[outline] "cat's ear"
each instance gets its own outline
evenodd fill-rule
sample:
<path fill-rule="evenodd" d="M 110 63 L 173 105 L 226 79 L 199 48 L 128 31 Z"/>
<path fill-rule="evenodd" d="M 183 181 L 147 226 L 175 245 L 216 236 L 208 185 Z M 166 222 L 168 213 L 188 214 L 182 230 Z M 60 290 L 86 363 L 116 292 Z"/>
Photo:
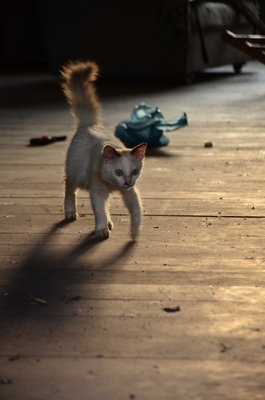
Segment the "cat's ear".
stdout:
<path fill-rule="evenodd" d="M 136 160 L 141 161 L 144 159 L 147 146 L 147 144 L 146 143 L 142 143 L 138 145 L 131 150 L 131 154 L 135 157 Z"/>
<path fill-rule="evenodd" d="M 113 147 L 109 145 L 105 145 L 102 152 L 102 158 L 106 161 L 110 161 L 120 156 L 120 153 Z"/>

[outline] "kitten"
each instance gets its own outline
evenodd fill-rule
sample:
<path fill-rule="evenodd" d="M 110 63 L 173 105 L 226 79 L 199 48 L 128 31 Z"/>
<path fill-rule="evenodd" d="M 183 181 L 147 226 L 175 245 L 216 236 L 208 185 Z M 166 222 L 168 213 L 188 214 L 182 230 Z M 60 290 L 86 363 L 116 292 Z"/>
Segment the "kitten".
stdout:
<path fill-rule="evenodd" d="M 95 215 L 95 235 L 102 238 L 108 238 L 113 225 L 108 210 L 108 197 L 111 192 L 119 190 L 122 195 L 125 204 L 131 214 L 131 238 L 136 239 L 141 221 L 141 210 L 139 196 L 134 186 L 142 168 L 146 149 L 146 143 L 140 144 L 132 149 L 126 149 L 113 137 L 108 137 L 107 133 L 100 121 L 100 106 L 94 86 L 98 73 L 98 66 L 91 61 L 83 62 L 78 61 L 66 64 L 61 72 L 63 78 L 62 89 L 77 121 L 77 130 L 72 140 L 67 153 L 66 162 L 65 199 L 64 205 L 65 218 L 69 220 L 77 220 L 76 192 L 78 188 L 89 190 L 92 208 Z"/>

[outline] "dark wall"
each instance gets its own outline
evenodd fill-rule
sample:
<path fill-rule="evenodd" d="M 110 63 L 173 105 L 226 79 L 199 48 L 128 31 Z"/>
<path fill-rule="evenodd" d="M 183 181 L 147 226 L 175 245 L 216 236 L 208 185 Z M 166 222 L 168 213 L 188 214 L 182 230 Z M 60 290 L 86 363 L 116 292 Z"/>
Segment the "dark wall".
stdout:
<path fill-rule="evenodd" d="M 25 64 L 32 65 L 45 64 L 47 61 L 43 24 L 42 18 L 40 12 L 40 7 L 41 1 L 33 0 L 9 0 L 1 3 L 0 10 L 0 63 L 9 65 L 13 64 L 21 66 Z"/>
<path fill-rule="evenodd" d="M 153 72 L 164 71 L 180 73 L 184 67 L 185 37 L 181 36 L 185 30 L 185 0 L 37 0 L 10 0 L 0 3 L 0 65 L 43 65 L 55 72 L 67 59 L 84 58 L 94 59 L 101 65 L 111 74 L 114 70 L 118 75 L 124 71 L 136 73 L 143 71 L 148 73 L 151 67 Z M 265 0 L 260 1 L 261 17 L 265 21 Z M 148 48 L 148 57 L 145 56 Z"/>
<path fill-rule="evenodd" d="M 265 21 L 265 0 L 261 0 L 260 3 L 260 17 L 263 21 L 264 23 Z"/>
<path fill-rule="evenodd" d="M 94 60 L 100 65 L 103 74 L 135 74 L 156 72 L 168 70 L 172 64 L 172 70 L 176 71 L 178 51 L 184 54 L 182 35 L 183 29 L 178 31 L 177 17 L 184 19 L 185 7 L 181 6 L 186 0 L 174 0 L 170 2 L 178 6 L 178 15 L 172 14 L 172 21 L 164 20 L 168 1 L 158 0 L 99 0 L 88 1 L 78 0 L 73 1 L 57 0 L 46 0 L 44 12 L 47 21 L 46 28 L 46 40 L 49 51 L 49 65 L 52 70 L 57 70 L 62 64 L 70 59 L 87 58 Z"/>

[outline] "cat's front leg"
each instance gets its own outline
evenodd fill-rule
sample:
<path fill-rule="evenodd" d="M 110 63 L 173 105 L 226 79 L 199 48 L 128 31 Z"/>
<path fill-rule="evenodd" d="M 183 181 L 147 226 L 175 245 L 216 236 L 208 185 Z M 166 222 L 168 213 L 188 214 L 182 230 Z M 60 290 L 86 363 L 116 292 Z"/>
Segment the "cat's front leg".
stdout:
<path fill-rule="evenodd" d="M 68 220 L 76 220 L 78 217 L 77 209 L 76 204 L 76 187 L 72 184 L 66 179 L 65 184 L 65 193 L 64 206 L 65 218 Z"/>
<path fill-rule="evenodd" d="M 131 217 L 131 235 L 132 239 L 136 239 L 136 238 L 138 234 L 141 221 L 141 208 L 139 196 L 135 188 L 134 189 L 133 187 L 128 190 L 126 190 L 122 191 L 122 195 L 124 200 L 124 202 L 130 213 Z"/>
<path fill-rule="evenodd" d="M 112 227 L 112 224 L 109 218 L 107 210 L 106 210 L 108 198 L 109 193 L 105 190 L 99 189 L 91 189 L 90 194 L 91 203 L 92 207 L 95 217 L 95 235 L 106 240 L 109 236 L 109 231 Z"/>
<path fill-rule="evenodd" d="M 108 215 L 108 226 L 109 230 L 112 230 L 113 228 L 113 223 Z"/>

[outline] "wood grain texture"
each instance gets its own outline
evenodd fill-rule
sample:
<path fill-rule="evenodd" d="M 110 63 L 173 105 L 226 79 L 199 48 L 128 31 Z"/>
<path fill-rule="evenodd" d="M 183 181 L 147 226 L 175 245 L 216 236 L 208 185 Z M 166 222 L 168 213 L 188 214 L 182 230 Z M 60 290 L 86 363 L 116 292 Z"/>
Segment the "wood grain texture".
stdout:
<path fill-rule="evenodd" d="M 190 126 L 170 135 L 170 147 L 148 151 L 143 174 L 139 183 L 143 206 L 143 220 L 141 234 L 136 242 L 131 241 L 129 235 L 129 216 L 118 193 L 113 193 L 110 210 L 115 225 L 109 240 L 100 242 L 93 236 L 94 220 L 88 194 L 80 190 L 78 202 L 80 218 L 72 224 L 63 222 L 64 161 L 66 150 L 75 127 L 53 78 L 0 77 L 0 86 L 4 84 L 7 103 L 0 111 L 0 396 L 2 400 L 61 400 L 186 399 L 236 400 L 263 399 L 265 390 L 265 267 L 264 235 L 265 229 L 265 196 L 264 173 L 265 138 L 264 123 L 264 67 L 250 62 L 241 75 L 232 75 L 227 68 L 205 73 L 201 80 L 189 87 L 176 87 L 164 84 L 115 87 L 111 84 L 99 88 L 104 100 L 103 114 L 107 127 L 112 133 L 116 124 L 127 117 L 133 106 L 141 101 L 159 105 L 166 118 L 186 110 Z M 48 134 L 69 136 L 67 141 L 40 148 L 28 148 L 29 138 Z M 49 81 L 46 95 L 35 98 L 39 82 Z M 25 102 L 12 101 L 15 93 L 21 98 L 21 84 L 25 91 Z M 204 148 L 205 141 L 212 141 L 213 148 Z M 48 94 L 55 95 L 50 103 Z M 39 89 L 45 91 L 42 83 Z"/>

